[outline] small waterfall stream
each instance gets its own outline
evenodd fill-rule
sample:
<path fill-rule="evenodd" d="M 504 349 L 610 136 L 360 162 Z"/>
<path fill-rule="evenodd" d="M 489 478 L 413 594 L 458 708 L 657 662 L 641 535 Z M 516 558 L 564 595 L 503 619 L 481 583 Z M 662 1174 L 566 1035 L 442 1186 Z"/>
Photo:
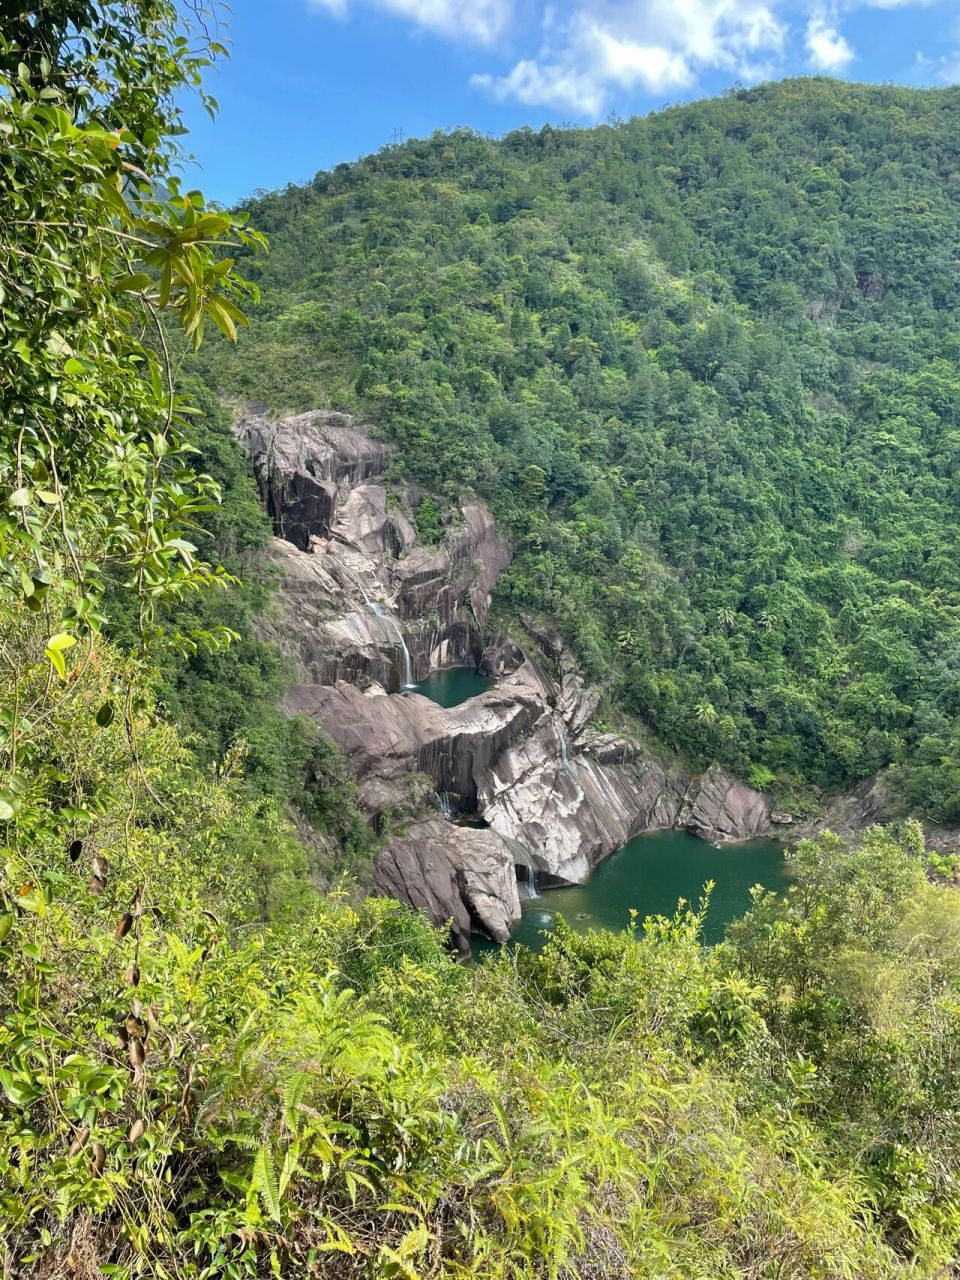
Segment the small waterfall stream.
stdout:
<path fill-rule="evenodd" d="M 539 872 L 536 867 L 530 866 L 525 868 L 527 874 L 525 879 L 518 878 L 517 884 L 518 894 L 521 901 L 531 901 L 540 898 L 539 885 Z"/>
<path fill-rule="evenodd" d="M 386 610 L 379 604 L 370 600 L 364 591 L 366 607 L 376 617 L 388 622 L 396 635 L 403 657 L 403 677 L 401 687 L 405 689 L 411 689 L 417 687 L 413 678 L 411 656 L 403 634 L 402 628 L 394 615 Z"/>
<path fill-rule="evenodd" d="M 452 822 L 454 815 L 451 794 L 446 791 L 436 793 L 436 807 L 441 816 L 447 820 Z"/>
<path fill-rule="evenodd" d="M 570 759 L 565 727 L 562 721 L 556 719 L 555 724 L 559 745 L 561 763 L 564 770 L 573 781 L 579 781 L 577 769 Z"/>

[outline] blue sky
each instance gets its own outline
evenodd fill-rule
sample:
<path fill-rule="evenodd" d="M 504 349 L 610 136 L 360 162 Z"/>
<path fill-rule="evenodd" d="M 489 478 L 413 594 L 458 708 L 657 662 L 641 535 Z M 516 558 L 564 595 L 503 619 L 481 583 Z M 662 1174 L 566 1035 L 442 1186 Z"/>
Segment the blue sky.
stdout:
<path fill-rule="evenodd" d="M 612 113 L 627 116 L 719 92 L 737 81 L 746 84 L 787 75 L 823 73 L 861 80 L 936 86 L 960 80 L 960 0 L 469 0 L 233 0 L 228 25 L 232 56 L 209 75 L 208 87 L 220 102 L 220 116 L 211 124 L 194 102 L 187 103 L 188 146 L 198 161 L 187 175 L 208 197 L 229 203 L 255 190 L 308 180 L 317 170 L 369 153 L 394 140 L 463 125 L 496 135 L 526 123 L 595 123 Z"/>

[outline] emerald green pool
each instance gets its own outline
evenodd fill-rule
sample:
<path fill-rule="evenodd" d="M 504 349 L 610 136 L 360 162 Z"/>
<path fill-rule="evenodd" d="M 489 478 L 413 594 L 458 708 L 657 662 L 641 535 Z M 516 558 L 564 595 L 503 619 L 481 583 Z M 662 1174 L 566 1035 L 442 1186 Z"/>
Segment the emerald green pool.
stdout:
<path fill-rule="evenodd" d="M 580 932 L 593 928 L 622 930 L 628 927 L 630 907 L 637 910 L 641 919 L 653 914 L 672 915 L 680 898 L 697 905 L 707 881 L 715 881 L 702 938 L 708 945 L 721 940 L 727 924 L 748 909 L 752 885 L 783 891 L 790 882 L 781 846 L 767 839 L 720 847 L 682 832 L 658 832 L 637 837 L 597 866 L 587 884 L 542 890 L 539 897 L 523 902 L 523 917 L 513 933 L 513 940 L 535 949 L 544 945 L 544 931 L 551 932 L 558 912 Z"/>
<path fill-rule="evenodd" d="M 494 680 L 482 674 L 473 667 L 461 666 L 446 668 L 432 672 L 421 682 L 414 686 L 411 691 L 426 697 L 444 708 L 452 708 L 485 691 L 492 687 Z"/>

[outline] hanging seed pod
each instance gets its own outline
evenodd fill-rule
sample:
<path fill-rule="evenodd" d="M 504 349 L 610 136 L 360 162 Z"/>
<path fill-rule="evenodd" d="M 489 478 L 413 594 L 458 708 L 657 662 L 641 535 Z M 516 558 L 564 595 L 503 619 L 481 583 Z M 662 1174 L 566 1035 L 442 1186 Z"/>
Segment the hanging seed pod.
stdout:
<path fill-rule="evenodd" d="M 131 902 L 130 911 L 135 919 L 139 919 L 143 912 L 143 901 L 144 885 L 141 883 L 138 887 Z"/>
<path fill-rule="evenodd" d="M 131 1125 L 127 1135 L 127 1142 L 132 1145 L 138 1142 L 144 1135 L 146 1131 L 146 1123 L 138 1117 Z"/>
<path fill-rule="evenodd" d="M 93 1172 L 97 1177 L 101 1174 L 105 1164 L 106 1158 L 106 1151 L 104 1146 L 98 1142 L 93 1144 L 93 1164 L 92 1166 Z"/>
<path fill-rule="evenodd" d="M 136 1013 L 132 1013 L 125 1018 L 124 1029 L 131 1040 L 143 1040 L 146 1036 L 146 1026 L 140 1017 Z"/>
<path fill-rule="evenodd" d="M 139 1070 L 144 1064 L 146 1054 L 144 1045 L 140 1039 L 131 1039 L 127 1048 L 128 1060 L 135 1071 Z"/>
<path fill-rule="evenodd" d="M 115 939 L 118 941 L 122 940 L 130 931 L 133 925 L 133 917 L 131 913 L 127 911 L 120 919 L 117 924 L 115 931 Z"/>
<path fill-rule="evenodd" d="M 83 848 L 83 842 L 79 839 L 74 839 L 69 846 L 68 851 L 68 855 L 72 863 L 75 863 L 79 858 Z"/>
<path fill-rule="evenodd" d="M 89 1133 L 89 1126 L 84 1126 L 76 1132 L 67 1155 L 72 1158 L 79 1154 L 86 1143 Z"/>
<path fill-rule="evenodd" d="M 139 985 L 140 979 L 140 970 L 138 965 L 131 963 L 124 972 L 124 981 L 127 986 L 135 987 Z"/>
<path fill-rule="evenodd" d="M 99 894 L 106 888 L 108 872 L 108 865 L 106 860 L 101 854 L 95 854 L 91 861 L 91 869 L 92 873 L 89 886 L 92 894 Z"/>

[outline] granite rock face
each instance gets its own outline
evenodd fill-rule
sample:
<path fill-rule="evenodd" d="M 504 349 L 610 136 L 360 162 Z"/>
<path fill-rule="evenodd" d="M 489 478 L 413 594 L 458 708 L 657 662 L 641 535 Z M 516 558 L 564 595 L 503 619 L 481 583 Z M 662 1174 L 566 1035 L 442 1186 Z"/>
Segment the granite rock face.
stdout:
<path fill-rule="evenodd" d="M 529 660 L 494 688 L 448 710 L 413 692 L 394 697 L 348 684 L 295 686 L 287 695 L 287 709 L 313 718 L 342 748 L 358 781 L 364 805 L 374 815 L 402 804 L 409 775 L 423 773 L 455 809 L 481 818 L 513 851 L 514 860 L 558 884 L 583 881 L 597 862 L 639 832 L 680 826 L 712 840 L 750 839 L 768 829 L 765 797 L 713 769 L 695 780 L 644 756 L 636 743 L 606 735 L 594 735 L 579 728 L 582 706 Z"/>
<path fill-rule="evenodd" d="M 278 422 L 255 415 L 241 417 L 234 432 L 251 462 L 265 508 L 272 519 L 276 535 L 305 550 L 312 536 L 326 536 L 336 515 L 339 499 L 365 479 L 382 474 L 387 448 L 360 430 L 350 416 L 320 409 Z"/>
<path fill-rule="evenodd" d="M 511 554 L 484 503 L 466 502 L 436 549 L 419 545 L 412 520 L 412 505 L 423 497 L 412 485 L 392 497 L 382 479 L 389 449 L 351 416 L 324 410 L 276 421 L 255 414 L 241 417 L 234 430 L 249 458 L 276 535 L 268 549 L 280 583 L 279 606 L 262 624 L 262 633 L 291 658 L 302 682 L 375 681 L 389 688 L 422 679 L 433 668 L 471 661 L 479 656 L 491 593 Z"/>
<path fill-rule="evenodd" d="M 770 804 L 763 794 L 741 782 L 732 779 L 715 764 L 703 774 L 693 779 L 684 798 L 676 824 L 696 835 L 715 842 L 741 841 L 765 834 L 770 828 Z"/>
<path fill-rule="evenodd" d="M 510 744 L 521 741 L 544 715 L 545 708 L 535 689 L 523 682 L 493 689 L 449 710 L 414 692 L 392 697 L 374 688 L 365 693 L 358 686 L 340 682 L 332 686 L 312 684 L 291 687 L 283 704 L 289 712 L 310 716 L 334 739 L 346 756 L 359 785 L 365 806 L 373 815 L 401 802 L 407 778 L 414 771 L 429 775 L 437 792 L 447 794 L 458 810 L 476 813 L 478 779 Z"/>
<path fill-rule="evenodd" d="M 813 838 L 829 830 L 852 844 L 857 844 L 862 830 L 890 819 L 895 808 L 887 774 L 882 771 L 865 779 L 851 789 L 827 798 L 817 816 L 789 826 L 790 839 Z M 773 821 L 787 815 L 772 815 Z"/>
<path fill-rule="evenodd" d="M 403 618 L 415 619 L 434 612 L 447 621 L 463 601 L 467 600 L 479 625 L 484 626 L 489 608 L 491 592 L 499 577 L 510 562 L 510 551 L 498 532 L 489 510 L 481 502 L 462 506 L 462 525 L 448 532 L 439 549 L 417 548 L 404 561 L 399 575 L 398 610 Z"/>
<path fill-rule="evenodd" d="M 605 764 L 588 751 L 571 750 L 564 721 L 550 716 L 520 743 L 508 747 L 479 778 L 478 811 L 494 831 L 510 840 L 519 860 L 536 870 L 551 883 L 574 883 L 586 880 L 594 864 L 641 831 L 673 826 L 683 788 L 656 763 L 645 761 Z"/>
<path fill-rule="evenodd" d="M 501 944 L 509 939 L 511 925 L 521 917 L 514 859 L 506 844 L 491 831 L 461 827 L 435 816 L 412 826 L 405 836 L 396 838 L 376 856 L 374 864 L 374 889 L 425 912 L 435 925 L 451 924 L 451 938 L 460 955 L 470 955 L 470 932 L 478 932 Z"/>

